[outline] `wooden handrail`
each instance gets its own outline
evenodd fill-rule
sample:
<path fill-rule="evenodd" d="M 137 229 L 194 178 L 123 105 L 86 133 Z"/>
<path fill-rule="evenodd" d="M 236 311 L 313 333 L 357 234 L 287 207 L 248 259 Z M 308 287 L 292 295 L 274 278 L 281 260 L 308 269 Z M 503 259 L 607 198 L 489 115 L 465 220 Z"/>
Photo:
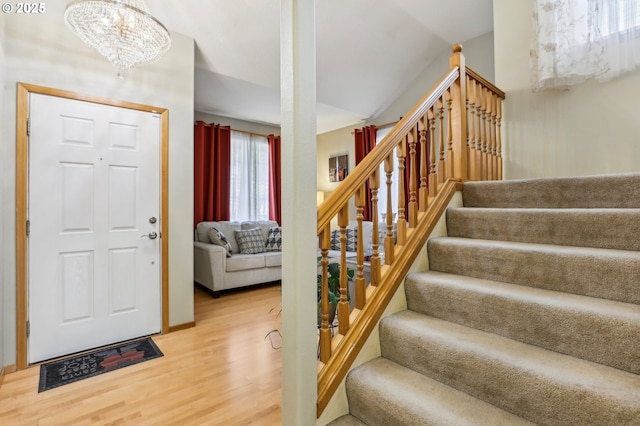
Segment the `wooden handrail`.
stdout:
<path fill-rule="evenodd" d="M 505 100 L 505 92 L 500 89 L 481 75 L 467 65 L 466 72 L 470 77 L 479 82 L 488 89 L 500 98 Z"/>
<path fill-rule="evenodd" d="M 500 134 L 504 93 L 466 65 L 461 46 L 455 44 L 450 61 L 450 69 L 364 158 L 318 208 L 318 226 L 321 284 L 319 300 L 318 361 L 318 388 L 317 415 L 321 414 L 379 320 L 449 202 L 465 180 L 502 179 L 502 143 Z M 329 317 L 329 250 L 339 241 L 339 257 L 331 261 L 339 264 L 339 286 L 332 276 L 331 291 L 337 299 L 337 320 Z M 368 283 L 364 273 L 365 258 L 364 213 L 366 205 L 369 211 L 372 230 L 368 262 L 369 271 Z M 349 294 L 350 276 L 347 272 L 347 240 L 353 246 L 355 237 L 355 267 L 353 294 Z M 378 220 L 378 193 L 381 188 L 386 188 L 387 193 L 384 223 Z M 392 185 L 398 185 L 397 221 L 392 220 L 391 193 Z M 349 228 L 349 204 L 353 200 L 356 227 Z M 337 229 L 331 230 L 332 223 L 337 224 Z M 394 170 L 394 156 L 398 167 Z"/>
<path fill-rule="evenodd" d="M 384 160 L 393 153 L 393 149 L 427 111 L 444 92 L 459 76 L 459 70 L 455 68 L 446 73 L 441 79 L 394 127 L 383 139 L 358 165 L 325 200 L 318 208 L 318 233 L 329 224 L 332 218 L 336 216 L 341 206 L 347 204 L 358 188 L 364 184 Z"/>
<path fill-rule="evenodd" d="M 354 323 L 349 333 L 340 343 L 333 355 L 320 371 L 318 378 L 318 397 L 317 406 L 318 416 L 322 413 L 341 381 L 345 376 L 366 340 L 380 319 L 385 309 L 412 265 L 419 251 L 424 245 L 429 235 L 433 230 L 439 218 L 445 210 L 456 191 L 461 190 L 460 181 L 448 180 L 436 197 L 426 213 L 421 213 L 422 218 L 419 222 L 419 226 L 414 230 L 414 237 L 410 244 L 397 251 L 397 261 L 385 273 L 385 277 L 390 284 L 385 290 L 376 292 L 361 311 L 360 316 L 362 320 Z"/>

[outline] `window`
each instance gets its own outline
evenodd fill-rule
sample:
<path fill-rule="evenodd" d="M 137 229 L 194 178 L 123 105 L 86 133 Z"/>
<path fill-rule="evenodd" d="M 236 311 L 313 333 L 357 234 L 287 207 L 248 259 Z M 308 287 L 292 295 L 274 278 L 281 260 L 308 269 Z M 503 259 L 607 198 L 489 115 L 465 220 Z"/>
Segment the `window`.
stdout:
<path fill-rule="evenodd" d="M 610 0 L 600 3 L 601 10 L 599 14 L 598 25 L 601 37 L 607 37 L 616 34 L 632 30 L 636 31 L 640 30 L 640 8 L 636 1 L 628 0 Z"/>
<path fill-rule="evenodd" d="M 592 78 L 598 81 L 606 81 L 633 70 L 640 66 L 640 8 L 637 0 L 534 0 L 534 16 L 535 29 L 530 52 L 532 71 L 532 87 L 535 91 L 558 88 L 565 88 Z"/>
<path fill-rule="evenodd" d="M 238 131 L 231 130 L 230 200 L 230 219 L 236 221 L 269 220 L 269 149 L 267 137 Z"/>

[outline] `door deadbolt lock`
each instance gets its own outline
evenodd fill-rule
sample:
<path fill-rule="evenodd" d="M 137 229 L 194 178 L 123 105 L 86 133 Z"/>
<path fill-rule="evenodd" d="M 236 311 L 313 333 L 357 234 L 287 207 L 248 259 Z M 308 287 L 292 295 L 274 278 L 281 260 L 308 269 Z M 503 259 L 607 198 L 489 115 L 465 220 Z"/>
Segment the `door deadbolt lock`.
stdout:
<path fill-rule="evenodd" d="M 143 234 L 142 237 L 147 237 L 152 240 L 157 238 L 157 236 L 158 236 L 156 232 L 151 232 L 148 234 Z"/>
<path fill-rule="evenodd" d="M 154 224 L 157 222 L 157 218 L 155 217 L 150 217 L 149 219 L 149 223 Z"/>

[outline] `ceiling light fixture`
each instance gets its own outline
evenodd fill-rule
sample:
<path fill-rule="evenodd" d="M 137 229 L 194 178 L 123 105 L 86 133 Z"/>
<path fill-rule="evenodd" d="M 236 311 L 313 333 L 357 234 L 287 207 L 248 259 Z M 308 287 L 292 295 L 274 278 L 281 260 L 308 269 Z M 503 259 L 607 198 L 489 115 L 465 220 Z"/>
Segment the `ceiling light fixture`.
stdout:
<path fill-rule="evenodd" d="M 96 49 L 113 64 L 118 71 L 118 76 L 122 77 L 124 73 L 138 65 L 154 62 L 159 56 L 170 48 L 171 44 L 170 34 L 166 27 L 150 14 L 144 0 L 77 0 L 70 3 L 65 10 L 64 18 L 67 25 L 74 33 L 88 45 Z"/>

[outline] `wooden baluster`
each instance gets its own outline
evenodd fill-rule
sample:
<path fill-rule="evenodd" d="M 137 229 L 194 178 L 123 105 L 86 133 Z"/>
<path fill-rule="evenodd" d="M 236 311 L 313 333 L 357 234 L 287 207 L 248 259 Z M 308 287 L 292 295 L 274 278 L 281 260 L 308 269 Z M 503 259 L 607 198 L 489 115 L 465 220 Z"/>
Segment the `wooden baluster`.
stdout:
<path fill-rule="evenodd" d="M 476 160 L 475 158 L 476 168 L 477 180 L 482 180 L 482 131 L 481 122 L 482 124 L 481 115 L 481 86 L 476 81 L 476 88 L 475 92 L 476 98 L 476 114 L 475 119 L 476 123 L 475 127 L 476 135 Z"/>
<path fill-rule="evenodd" d="M 485 88 L 485 106 L 486 104 L 485 113 L 485 122 L 486 144 L 486 154 L 485 158 L 486 164 L 485 163 L 486 173 L 486 180 L 491 180 L 491 153 L 490 142 L 491 132 L 490 134 L 491 126 L 491 118 L 489 90 L 488 88 Z"/>
<path fill-rule="evenodd" d="M 469 78 L 467 88 L 468 93 L 469 117 L 469 145 L 470 149 L 469 160 L 469 175 L 471 180 L 478 180 L 476 166 L 476 144 L 475 121 L 475 112 L 476 108 L 475 101 L 475 81 L 469 77 L 466 78 Z"/>
<path fill-rule="evenodd" d="M 356 217 L 358 228 L 358 241 L 356 258 L 357 260 L 357 268 L 355 280 L 355 307 L 358 309 L 362 309 L 366 303 L 366 282 L 364 276 L 364 251 L 363 246 L 365 242 L 362 241 L 363 232 L 362 228 L 362 224 L 364 217 L 364 208 L 367 191 L 365 184 L 355 193 Z"/>
<path fill-rule="evenodd" d="M 454 156 L 453 155 L 453 142 L 452 119 L 452 104 L 451 89 L 449 88 L 445 93 L 445 99 L 447 107 L 448 136 L 448 140 L 446 156 L 446 178 L 450 178 L 454 176 L 453 163 Z M 467 143 L 468 159 L 469 157 L 470 148 L 469 146 L 470 140 L 467 131 Z"/>
<path fill-rule="evenodd" d="M 348 286 L 346 256 L 346 247 L 347 243 L 346 230 L 349 220 L 349 207 L 347 203 L 338 213 L 338 225 L 340 229 L 341 252 L 340 259 L 340 295 L 337 309 L 338 313 L 338 325 L 339 333 L 343 335 L 349 330 L 349 305 L 347 297 Z"/>
<path fill-rule="evenodd" d="M 493 169 L 492 134 L 492 99 L 490 90 L 486 89 L 485 93 L 486 99 L 486 117 L 487 151 L 487 162 L 486 166 L 487 170 L 487 180 L 492 180 L 493 173 Z"/>
<path fill-rule="evenodd" d="M 496 181 L 498 178 L 498 167 L 497 144 L 497 95 L 491 92 L 492 112 L 491 118 L 492 118 L 492 156 L 492 171 L 493 171 L 491 179 Z"/>
<path fill-rule="evenodd" d="M 384 168 L 386 176 L 387 200 L 386 220 L 387 228 L 386 236 L 384 242 L 384 254 L 385 264 L 390 265 L 394 260 L 394 244 L 392 236 L 392 228 L 393 218 L 391 189 L 393 168 L 394 163 L 393 158 L 393 152 L 385 159 Z"/>
<path fill-rule="evenodd" d="M 436 160 L 435 130 L 436 126 L 435 125 L 436 120 L 435 117 L 434 109 L 432 106 L 427 112 L 430 128 L 430 133 L 429 137 L 430 141 L 430 162 L 429 185 L 429 197 L 435 197 L 437 193 L 437 183 Z"/>
<path fill-rule="evenodd" d="M 419 197 L 419 211 L 424 212 L 427 210 L 428 204 L 428 158 L 427 154 L 428 150 L 427 139 L 427 133 L 426 126 L 429 123 L 425 123 L 426 118 L 423 116 L 418 122 L 420 150 L 420 174 Z"/>
<path fill-rule="evenodd" d="M 446 180 L 445 159 L 445 153 L 444 130 L 444 102 L 441 96 L 436 102 L 438 112 L 437 112 L 439 120 L 439 161 L 437 169 L 438 184 L 442 184 Z"/>
<path fill-rule="evenodd" d="M 417 223 L 417 214 L 418 210 L 417 199 L 417 190 L 418 186 L 416 173 L 417 167 L 416 145 L 417 141 L 417 130 L 415 126 L 409 136 L 409 158 L 410 162 L 409 185 L 409 190 L 408 217 L 409 227 L 412 228 L 416 227 Z"/>
<path fill-rule="evenodd" d="M 481 85 L 480 90 L 480 102 L 481 106 L 480 115 L 481 137 L 481 174 L 482 180 L 487 180 L 487 153 L 486 130 L 486 104 L 485 89 Z"/>
<path fill-rule="evenodd" d="M 319 358 L 321 362 L 326 363 L 331 356 L 331 331 L 328 319 L 329 313 L 328 278 L 328 263 L 329 265 L 328 254 L 331 243 L 330 238 L 331 230 L 328 224 L 319 235 L 319 240 L 321 252 L 321 294 L 320 298 L 321 320 L 319 335 L 319 349 L 320 353 Z"/>
<path fill-rule="evenodd" d="M 372 196 L 372 217 L 374 218 L 372 226 L 372 254 L 370 260 L 371 277 L 370 278 L 372 286 L 377 286 L 380 281 L 380 266 L 381 264 L 379 254 L 379 238 L 378 215 L 378 201 L 379 179 L 379 168 L 376 168 L 369 180 L 369 185 Z"/>
<path fill-rule="evenodd" d="M 497 108 L 496 119 L 497 123 L 496 132 L 497 157 L 498 161 L 497 172 L 498 172 L 497 179 L 502 181 L 503 177 L 502 172 L 503 162 L 502 155 L 501 132 L 502 108 L 502 99 L 498 98 L 497 101 Z"/>
<path fill-rule="evenodd" d="M 398 245 L 404 245 L 406 242 L 406 228 L 405 205 L 406 196 L 405 193 L 405 172 L 406 150 L 405 138 L 402 138 L 397 148 L 398 168 L 398 216 L 397 225 L 398 239 L 397 241 Z"/>

